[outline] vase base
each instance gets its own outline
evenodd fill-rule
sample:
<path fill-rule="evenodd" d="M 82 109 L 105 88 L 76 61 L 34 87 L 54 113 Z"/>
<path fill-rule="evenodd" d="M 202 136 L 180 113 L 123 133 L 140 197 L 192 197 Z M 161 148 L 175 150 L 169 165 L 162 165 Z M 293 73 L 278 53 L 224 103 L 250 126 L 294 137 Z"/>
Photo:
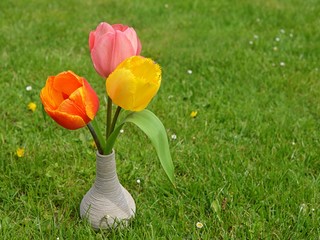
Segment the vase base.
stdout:
<path fill-rule="evenodd" d="M 104 196 L 98 196 L 100 197 L 99 201 L 96 197 L 91 188 L 88 192 L 83 198 L 80 205 L 80 215 L 82 219 L 87 219 L 90 224 L 95 230 L 104 229 L 108 229 L 120 227 L 124 227 L 128 226 L 129 220 L 134 217 L 136 209 L 134 200 L 129 192 L 121 185 L 122 192 L 122 196 L 116 199 L 108 198 Z"/>

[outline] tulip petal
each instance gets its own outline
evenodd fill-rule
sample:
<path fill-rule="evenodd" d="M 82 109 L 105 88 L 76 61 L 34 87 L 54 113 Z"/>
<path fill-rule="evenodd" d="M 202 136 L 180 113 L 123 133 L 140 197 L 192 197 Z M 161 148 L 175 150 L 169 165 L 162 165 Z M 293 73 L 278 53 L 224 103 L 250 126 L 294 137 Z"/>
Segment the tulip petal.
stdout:
<path fill-rule="evenodd" d="M 80 88 L 79 89 L 72 93 L 69 97 L 69 98 L 62 102 L 61 104 L 57 110 L 61 112 L 65 112 L 71 115 L 77 115 L 81 117 L 85 122 L 89 121 L 89 119 L 86 115 L 86 114 L 83 102 L 83 90 L 84 89 Z"/>
<path fill-rule="evenodd" d="M 114 30 L 112 26 L 105 22 L 101 22 L 97 27 L 96 30 L 90 32 L 89 37 L 89 46 L 90 52 L 94 47 L 95 43 L 95 39 L 97 39 L 101 37 L 105 34 L 109 32 L 110 33 L 114 33 Z"/>
<path fill-rule="evenodd" d="M 129 40 L 132 46 L 132 49 L 135 50 L 133 54 L 129 56 L 135 55 L 139 55 L 141 51 L 141 43 L 135 31 L 132 27 L 129 27 L 125 25 L 119 24 L 117 24 L 112 25 L 112 26 L 115 31 L 123 32 L 123 33 Z"/>
<path fill-rule="evenodd" d="M 88 82 L 84 79 L 83 84 L 83 102 L 85 106 L 85 110 L 87 115 L 91 120 L 94 119 L 95 116 L 99 108 L 99 101 L 98 97 L 95 92 L 91 87 Z"/>
<path fill-rule="evenodd" d="M 80 78 L 71 71 L 66 71 L 68 72 L 63 72 L 57 75 L 54 80 L 53 87 L 53 88 L 59 92 L 61 92 L 66 95 L 66 97 L 70 96 L 75 90 L 82 86 L 82 82 Z"/>
<path fill-rule="evenodd" d="M 113 24 L 112 27 L 115 31 L 117 30 L 122 32 L 126 31 L 129 27 L 125 25 L 121 24 Z"/>
<path fill-rule="evenodd" d="M 78 116 L 74 115 L 71 115 L 67 113 L 58 111 L 54 111 L 47 109 L 45 109 L 49 116 L 60 125 L 65 128 L 72 130 L 73 130 L 84 127 L 86 124 L 82 118 Z"/>
<path fill-rule="evenodd" d="M 114 49 L 117 50 L 113 52 L 113 57 L 112 66 L 114 70 L 121 62 L 127 58 L 132 56 L 137 55 L 137 52 L 135 48 L 134 48 L 130 38 L 129 38 L 125 32 L 117 31 L 116 32 L 114 45 Z M 121 49 L 121 51 L 118 50 Z"/>
<path fill-rule="evenodd" d="M 154 63 L 153 60 L 147 58 L 139 57 L 133 57 L 128 62 L 127 60 L 123 66 L 130 69 L 135 76 L 138 76 L 142 78 L 147 82 L 151 82 L 155 84 L 159 84 L 161 80 L 161 70 L 159 65 Z"/>
<path fill-rule="evenodd" d="M 95 35 L 96 35 L 95 31 L 91 31 L 89 34 L 89 47 L 90 51 L 93 49 L 95 41 Z"/>
<path fill-rule="evenodd" d="M 133 99 L 134 103 L 133 106 L 132 111 L 140 111 L 146 108 L 150 101 L 156 94 L 160 86 L 159 84 L 155 84 L 151 82 L 146 82 L 146 80 L 144 79 L 142 80 L 137 81 L 136 80 L 137 84 L 136 88 L 139 89 L 139 94 L 135 94 Z"/>
<path fill-rule="evenodd" d="M 52 76 L 47 79 L 46 86 L 43 88 L 42 89 L 40 93 L 40 97 L 42 101 L 45 108 L 56 109 L 64 99 L 61 93 L 55 90 L 53 86 L 55 76 Z"/>
<path fill-rule="evenodd" d="M 113 34 L 109 33 L 108 33 L 103 36 L 104 37 L 97 38 L 95 43 L 96 47 L 94 47 L 91 51 L 91 56 L 94 67 L 98 73 L 100 75 L 106 77 L 111 73 L 111 65 L 112 59 L 111 55 L 114 49 L 114 42 L 115 40 Z"/>
<path fill-rule="evenodd" d="M 112 26 L 109 24 L 105 22 L 100 23 L 97 27 L 95 33 L 96 31 L 96 37 L 99 38 L 103 36 L 104 34 L 109 33 L 114 33 L 115 30 L 114 30 L 113 26 Z"/>
<path fill-rule="evenodd" d="M 128 28 L 125 32 L 125 33 L 127 37 L 127 38 L 131 40 L 132 49 L 136 51 L 135 52 L 133 55 L 140 55 L 141 49 L 141 43 L 134 29 L 132 28 Z"/>
<path fill-rule="evenodd" d="M 135 89 L 136 84 L 135 83 L 135 78 L 131 71 L 124 68 L 120 68 L 113 72 L 108 78 L 106 82 L 106 87 L 108 95 L 112 100 L 115 104 L 121 107 L 126 110 L 130 110 L 133 106 Z"/>

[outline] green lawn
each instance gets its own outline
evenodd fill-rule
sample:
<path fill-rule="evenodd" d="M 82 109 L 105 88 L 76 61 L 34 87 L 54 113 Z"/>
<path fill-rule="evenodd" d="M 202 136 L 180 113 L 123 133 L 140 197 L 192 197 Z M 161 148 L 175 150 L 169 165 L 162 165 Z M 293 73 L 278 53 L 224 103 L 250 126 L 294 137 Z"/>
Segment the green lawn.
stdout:
<path fill-rule="evenodd" d="M 90 0 L 82 1 L 2 0 L 0 4 L 0 112 L 1 116 L 0 145 L 0 239 L 236 239 L 320 239 L 320 86 L 320 6 L 318 0 L 231 0 L 227 1 L 209 0 L 146 1 L 136 0 Z M 42 112 L 39 94 L 48 76 L 70 69 L 87 79 L 99 95 L 103 104 L 105 95 L 105 82 L 95 71 L 91 62 L 88 46 L 88 34 L 102 21 L 127 24 L 135 28 L 142 43 L 142 55 L 153 58 L 162 66 L 163 78 L 161 89 L 148 108 L 160 118 L 166 127 L 174 163 L 177 189 L 173 188 L 166 176 L 148 139 L 134 125 L 126 125 L 116 144 L 117 170 L 121 182 L 134 197 L 137 207 L 136 216 L 127 229 L 119 229 L 109 232 L 95 232 L 79 216 L 80 201 L 95 179 L 95 155 L 89 131 L 85 128 L 73 132 L 61 128 Z M 104 105 L 97 116 L 99 122 L 104 123 Z M 27 109 L 30 102 L 35 102 L 38 106 L 34 112 Z M 24 148 L 24 156 L 19 158 L 16 154 L 18 148 Z M 195 118 L 190 117 L 191 111 L 198 111 Z M 199 222 L 203 224 L 202 229 L 195 226 Z M 31 92 L 25 89 L 31 85 Z"/>

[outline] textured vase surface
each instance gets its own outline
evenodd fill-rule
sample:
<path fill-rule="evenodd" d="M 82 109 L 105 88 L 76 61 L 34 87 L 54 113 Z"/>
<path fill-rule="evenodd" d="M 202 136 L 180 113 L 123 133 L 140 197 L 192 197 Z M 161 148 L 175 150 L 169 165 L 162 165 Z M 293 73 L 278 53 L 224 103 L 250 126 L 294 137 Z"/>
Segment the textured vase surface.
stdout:
<path fill-rule="evenodd" d="M 114 151 L 109 155 L 101 155 L 97 152 L 96 159 L 96 178 L 94 183 L 90 190 L 86 193 L 81 202 L 80 207 L 80 214 L 82 218 L 86 218 L 94 229 L 116 228 L 119 224 L 122 226 L 127 225 L 129 219 L 130 219 L 135 215 L 136 208 L 134 200 L 130 194 L 120 183 L 116 171 L 115 151 Z"/>

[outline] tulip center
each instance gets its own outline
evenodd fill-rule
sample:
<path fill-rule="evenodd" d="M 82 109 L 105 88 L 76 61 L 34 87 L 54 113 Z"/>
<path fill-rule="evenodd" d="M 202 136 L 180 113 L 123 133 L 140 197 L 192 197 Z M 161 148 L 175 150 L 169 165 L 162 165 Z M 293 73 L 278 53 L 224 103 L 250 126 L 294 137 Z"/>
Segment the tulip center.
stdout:
<path fill-rule="evenodd" d="M 68 99 L 69 98 L 69 94 L 68 96 L 67 94 L 62 92 L 62 96 L 64 100 Z"/>

